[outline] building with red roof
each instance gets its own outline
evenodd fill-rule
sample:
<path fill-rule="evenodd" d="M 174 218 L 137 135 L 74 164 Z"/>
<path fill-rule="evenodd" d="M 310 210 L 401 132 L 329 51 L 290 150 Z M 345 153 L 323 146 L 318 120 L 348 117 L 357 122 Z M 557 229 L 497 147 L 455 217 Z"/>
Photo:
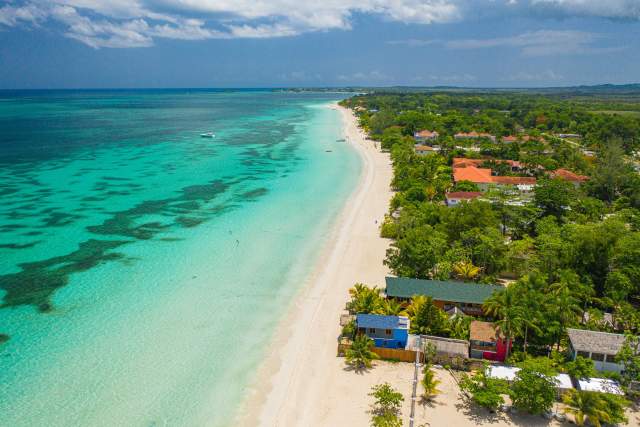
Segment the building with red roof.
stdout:
<path fill-rule="evenodd" d="M 418 141 L 424 141 L 437 139 L 439 137 L 439 133 L 436 131 L 425 130 L 421 130 L 419 131 L 414 133 L 414 138 Z"/>
<path fill-rule="evenodd" d="M 467 139 L 472 139 L 487 138 L 494 142 L 496 141 L 496 137 L 495 136 L 488 133 L 484 133 L 484 132 L 479 133 L 475 131 L 473 131 L 468 133 L 462 132 L 454 134 L 454 138 L 458 140 Z"/>
<path fill-rule="evenodd" d="M 580 175 L 566 169 L 561 168 L 556 170 L 549 173 L 550 177 L 557 178 L 573 183 L 575 187 L 579 187 L 583 182 L 589 181 L 589 176 Z"/>

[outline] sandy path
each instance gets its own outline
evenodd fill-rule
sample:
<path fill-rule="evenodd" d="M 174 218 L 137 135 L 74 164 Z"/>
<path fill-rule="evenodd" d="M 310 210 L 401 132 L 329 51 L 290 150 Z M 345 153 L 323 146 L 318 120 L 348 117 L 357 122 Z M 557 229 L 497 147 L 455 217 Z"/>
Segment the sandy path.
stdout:
<path fill-rule="evenodd" d="M 279 331 L 257 379 L 258 388 L 251 393 L 242 411 L 247 415 L 238 423 L 248 426 L 314 426 L 341 425 L 331 420 L 345 420 L 339 403 L 345 401 L 345 395 L 334 392 L 352 373 L 343 372 L 344 359 L 336 357 L 337 338 L 340 332 L 339 319 L 348 298 L 348 290 L 356 281 L 383 286 L 387 269 L 382 264 L 389 241 L 379 237 L 379 224 L 387 211 L 391 193 L 389 186 L 392 170 L 388 154 L 384 154 L 374 147 L 374 143 L 365 139 L 357 126 L 351 111 L 340 108 L 345 125 L 345 139 L 358 150 L 363 160 L 363 169 L 357 189 L 348 201 L 338 220 L 328 247 L 324 251 L 318 265 Z"/>

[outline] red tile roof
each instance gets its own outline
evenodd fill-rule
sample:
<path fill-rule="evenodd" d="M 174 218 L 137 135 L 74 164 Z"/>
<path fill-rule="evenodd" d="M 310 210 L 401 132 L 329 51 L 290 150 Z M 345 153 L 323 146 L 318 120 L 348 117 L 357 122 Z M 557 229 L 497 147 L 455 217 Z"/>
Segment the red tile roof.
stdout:
<path fill-rule="evenodd" d="M 506 136 L 502 137 L 502 141 L 505 142 L 515 142 L 517 141 L 517 137 L 515 136 L 509 135 L 511 136 Z"/>
<path fill-rule="evenodd" d="M 511 160 L 493 159 L 476 159 L 458 158 L 454 158 L 452 163 L 453 168 L 476 167 L 480 166 L 484 162 L 492 161 L 496 163 L 504 163 L 508 164 L 512 167 L 521 168 L 522 164 L 518 161 Z"/>
<path fill-rule="evenodd" d="M 453 169 L 453 176 L 455 182 L 464 181 L 470 181 L 476 183 L 492 183 L 491 169 L 485 168 L 478 168 L 471 166 L 468 167 L 456 168 Z"/>
<path fill-rule="evenodd" d="M 551 172 L 550 175 L 555 178 L 559 178 L 568 181 L 573 182 L 577 182 L 579 183 L 587 181 L 589 177 L 582 175 L 580 175 L 566 169 L 558 169 Z"/>
<path fill-rule="evenodd" d="M 418 138 L 431 138 L 438 137 L 439 135 L 437 131 L 424 130 L 420 130 L 422 131 L 416 132 L 414 136 Z"/>
<path fill-rule="evenodd" d="M 434 150 L 432 147 L 423 145 L 418 145 L 414 147 L 414 148 L 416 152 L 427 151 L 427 152 L 434 151 Z"/>

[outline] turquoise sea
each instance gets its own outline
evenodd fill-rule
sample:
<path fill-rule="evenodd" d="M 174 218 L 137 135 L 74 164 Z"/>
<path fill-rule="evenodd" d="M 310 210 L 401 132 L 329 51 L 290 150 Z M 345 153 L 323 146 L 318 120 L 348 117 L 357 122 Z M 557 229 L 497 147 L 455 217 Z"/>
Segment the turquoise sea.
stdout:
<path fill-rule="evenodd" d="M 361 166 L 357 153 L 343 141 L 340 113 L 326 107 L 344 95 L 265 91 L 150 90 L 146 91 L 98 91 L 0 92 L 0 385 L 0 426 L 228 426 L 255 374 L 277 324 L 314 265 L 336 216 L 357 184 Z M 215 132 L 216 138 L 201 138 L 201 132 Z"/>

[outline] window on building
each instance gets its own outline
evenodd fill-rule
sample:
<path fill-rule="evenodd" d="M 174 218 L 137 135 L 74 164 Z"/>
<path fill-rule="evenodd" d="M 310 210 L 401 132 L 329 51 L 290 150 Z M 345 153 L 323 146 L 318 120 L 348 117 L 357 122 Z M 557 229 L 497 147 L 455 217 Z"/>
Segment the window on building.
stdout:
<path fill-rule="evenodd" d="M 375 328 L 369 328 L 369 333 L 371 334 L 375 334 L 376 330 Z"/>
<path fill-rule="evenodd" d="M 589 352 L 582 351 L 578 351 L 577 354 L 577 356 L 580 356 L 585 358 L 589 358 Z"/>
<path fill-rule="evenodd" d="M 605 355 L 601 353 L 592 353 L 591 355 L 591 359 L 595 361 L 600 361 L 600 362 L 604 361 Z"/>
<path fill-rule="evenodd" d="M 390 329 L 386 329 L 385 332 L 386 335 L 389 336 L 392 334 L 392 330 Z"/>

